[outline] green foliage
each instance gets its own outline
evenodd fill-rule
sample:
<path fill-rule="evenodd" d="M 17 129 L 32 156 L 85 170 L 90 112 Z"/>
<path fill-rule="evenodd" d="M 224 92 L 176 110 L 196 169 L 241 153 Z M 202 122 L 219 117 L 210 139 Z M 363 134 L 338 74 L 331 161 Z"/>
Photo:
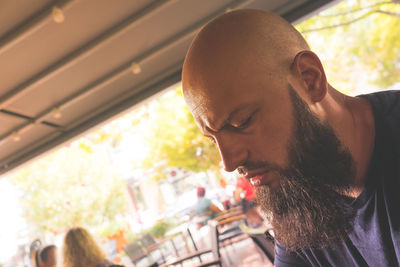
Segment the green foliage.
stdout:
<path fill-rule="evenodd" d="M 199 172 L 209 170 L 218 170 L 220 160 L 218 152 L 214 144 L 213 144 L 202 135 L 187 107 L 183 99 L 180 88 L 163 95 L 148 106 L 149 114 L 145 137 L 144 139 L 149 149 L 150 153 L 140 163 L 142 168 L 147 169 L 152 169 L 158 173 L 158 178 L 163 178 L 165 175 L 164 170 L 168 167 L 184 169 L 188 171 Z"/>
<path fill-rule="evenodd" d="M 328 77 L 335 87 L 348 93 L 354 91 L 359 87 L 367 86 L 373 84 L 385 88 L 399 82 L 400 70 L 400 1 L 382 1 L 364 0 L 362 1 L 343 1 L 339 4 L 297 25 L 297 29 L 302 32 L 312 48 L 321 58 L 323 62 L 329 63 L 325 68 Z"/>
<path fill-rule="evenodd" d="M 138 234 L 132 231 L 127 231 L 125 234 L 125 238 L 128 244 L 138 239 Z"/>
<path fill-rule="evenodd" d="M 124 182 L 119 179 L 121 176 L 111 164 L 107 151 L 101 146 L 95 147 L 83 139 L 49 154 L 33 163 L 22 168 L 11 174 L 9 178 L 23 193 L 21 200 L 24 208 L 27 221 L 43 231 L 60 232 L 71 226 L 82 225 L 100 231 L 105 228 L 117 230 L 113 225 L 118 222 L 117 217 L 126 213 L 127 209 L 127 199 Z M 113 234 L 111 230 L 106 234 Z"/>
<path fill-rule="evenodd" d="M 163 238 L 168 230 L 172 229 L 174 226 L 171 221 L 167 220 L 157 221 L 149 230 L 145 232 L 151 233 L 150 234 L 154 237 L 159 238 Z"/>

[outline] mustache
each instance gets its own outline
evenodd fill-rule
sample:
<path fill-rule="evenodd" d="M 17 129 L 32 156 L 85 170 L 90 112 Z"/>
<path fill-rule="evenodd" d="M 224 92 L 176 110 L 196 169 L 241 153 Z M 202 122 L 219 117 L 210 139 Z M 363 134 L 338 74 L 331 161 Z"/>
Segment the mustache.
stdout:
<path fill-rule="evenodd" d="M 254 170 L 260 169 L 264 169 L 267 171 L 274 171 L 280 173 L 285 173 L 286 171 L 287 170 L 283 168 L 277 164 L 271 162 L 263 161 L 259 161 L 257 162 L 248 162 L 245 164 L 237 168 L 237 172 L 241 175 L 245 175 L 251 171 Z"/>

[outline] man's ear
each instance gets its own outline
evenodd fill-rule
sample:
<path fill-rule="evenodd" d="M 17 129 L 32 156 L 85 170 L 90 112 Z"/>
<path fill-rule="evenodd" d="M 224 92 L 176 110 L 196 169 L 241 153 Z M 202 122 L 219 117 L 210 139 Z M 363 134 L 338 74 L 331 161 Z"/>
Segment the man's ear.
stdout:
<path fill-rule="evenodd" d="M 305 50 L 298 53 L 295 57 L 291 67 L 295 75 L 300 78 L 301 83 L 305 86 L 307 94 L 312 102 L 320 102 L 325 96 L 327 92 L 328 85 L 323 67 L 317 55 L 310 51 Z"/>

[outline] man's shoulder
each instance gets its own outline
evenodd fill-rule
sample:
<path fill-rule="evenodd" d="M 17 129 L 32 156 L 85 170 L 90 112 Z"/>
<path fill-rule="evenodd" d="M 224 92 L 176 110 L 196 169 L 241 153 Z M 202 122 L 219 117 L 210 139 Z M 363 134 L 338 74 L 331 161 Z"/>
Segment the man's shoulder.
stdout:
<path fill-rule="evenodd" d="M 400 90 L 393 90 L 389 91 L 384 91 L 361 96 L 369 100 L 370 103 L 373 110 L 375 122 L 375 144 L 374 155 L 370 165 L 378 169 L 369 172 L 377 172 L 376 176 L 380 182 L 387 183 L 385 186 L 398 189 L 399 183 L 398 174 L 400 171 L 400 104 Z M 391 195 L 396 198 L 397 193 Z M 385 179 L 381 178 L 384 172 Z"/>
<path fill-rule="evenodd" d="M 385 116 L 390 115 L 394 115 L 400 117 L 400 112 L 398 112 L 400 109 L 400 90 L 388 90 L 386 91 L 382 91 L 369 94 L 361 95 L 358 97 L 362 97 L 368 99 L 371 104 L 373 109 L 375 113 L 378 112 L 382 115 Z"/>
<path fill-rule="evenodd" d="M 391 90 L 389 91 L 384 91 L 363 95 L 359 96 L 365 98 L 370 102 L 374 114 L 376 126 L 382 127 L 391 132 L 396 142 L 400 133 L 400 90 Z"/>

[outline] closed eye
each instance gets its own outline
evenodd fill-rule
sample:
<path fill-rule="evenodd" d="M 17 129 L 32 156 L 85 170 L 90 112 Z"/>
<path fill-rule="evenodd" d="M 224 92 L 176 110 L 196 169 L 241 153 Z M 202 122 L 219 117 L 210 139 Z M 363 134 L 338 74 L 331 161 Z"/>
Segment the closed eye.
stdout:
<path fill-rule="evenodd" d="M 216 143 L 215 139 L 213 137 L 209 136 L 204 136 L 211 141 L 211 142 Z"/>
<path fill-rule="evenodd" d="M 244 122 L 237 126 L 232 126 L 235 128 L 240 129 L 244 129 L 248 127 L 252 121 L 252 117 L 253 118 L 255 113 L 252 113 Z"/>

